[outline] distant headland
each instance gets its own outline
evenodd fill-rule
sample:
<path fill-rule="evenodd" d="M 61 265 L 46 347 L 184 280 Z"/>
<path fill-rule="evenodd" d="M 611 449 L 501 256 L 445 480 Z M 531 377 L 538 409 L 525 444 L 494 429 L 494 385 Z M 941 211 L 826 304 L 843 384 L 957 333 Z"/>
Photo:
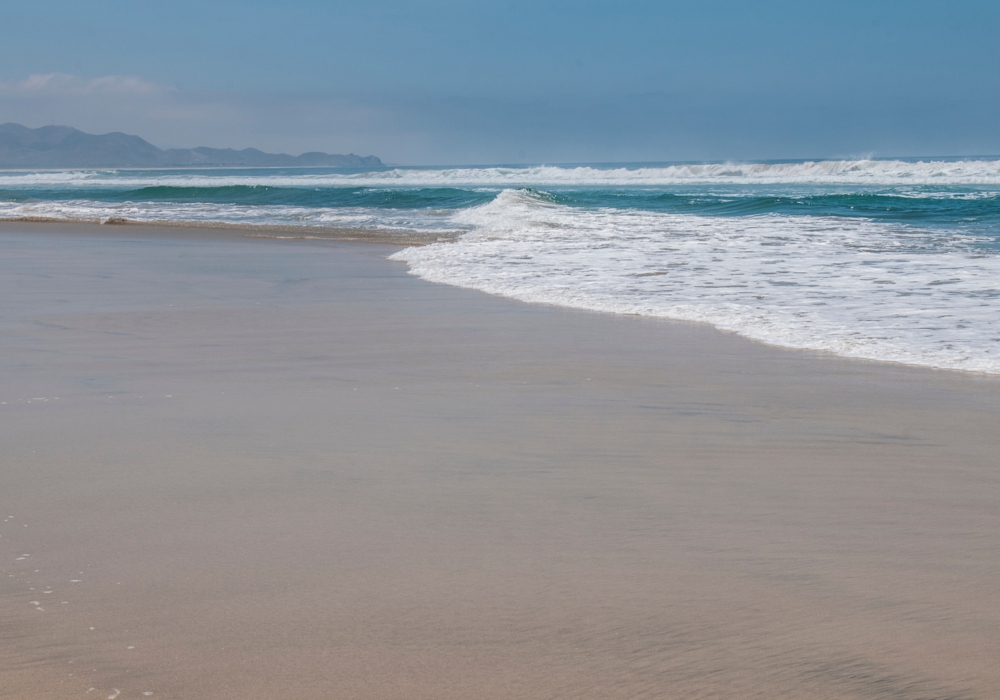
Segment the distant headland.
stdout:
<path fill-rule="evenodd" d="M 48 126 L 32 129 L 16 123 L 0 124 L 0 168 L 140 167 L 280 167 L 313 166 L 362 168 L 381 168 L 384 164 L 378 157 L 307 152 L 297 156 L 267 153 L 253 148 L 239 150 L 202 147 L 190 149 L 160 149 L 138 136 L 115 132 L 99 135 L 89 134 L 68 126 Z"/>

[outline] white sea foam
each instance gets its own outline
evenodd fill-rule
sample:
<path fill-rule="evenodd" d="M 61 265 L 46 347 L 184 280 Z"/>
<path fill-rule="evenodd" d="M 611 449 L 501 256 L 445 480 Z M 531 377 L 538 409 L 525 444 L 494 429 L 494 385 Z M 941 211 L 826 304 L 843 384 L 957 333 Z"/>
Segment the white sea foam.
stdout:
<path fill-rule="evenodd" d="M 92 187 L 99 188 L 263 186 L 278 187 L 451 187 L 636 186 L 667 186 L 681 184 L 812 184 L 889 186 L 912 185 L 1000 185 L 1000 160 L 928 160 L 919 162 L 863 159 L 859 160 L 826 160 L 790 163 L 726 163 L 607 168 L 584 166 L 551 166 L 417 169 L 399 168 L 378 172 L 348 174 L 306 170 L 293 174 L 272 174 L 265 170 L 240 172 L 100 171 L 0 172 L 0 188 Z"/>
<path fill-rule="evenodd" d="M 615 209 L 587 210 L 554 204 L 531 192 L 507 190 L 490 203 L 457 213 L 455 223 L 472 229 L 457 241 L 401 250 L 392 258 L 408 263 L 413 273 L 428 280 L 476 289 L 529 302 L 542 302 L 586 309 L 703 322 L 765 342 L 790 347 L 831 351 L 846 356 L 1000 374 L 1000 256 L 984 255 L 961 236 L 863 219 L 769 215 L 741 217 L 715 217 Z"/>

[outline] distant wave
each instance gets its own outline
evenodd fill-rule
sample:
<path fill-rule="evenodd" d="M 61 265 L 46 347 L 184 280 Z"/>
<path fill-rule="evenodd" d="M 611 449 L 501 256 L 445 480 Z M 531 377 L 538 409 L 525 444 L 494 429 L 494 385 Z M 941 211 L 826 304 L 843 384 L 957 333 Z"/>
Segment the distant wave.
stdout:
<path fill-rule="evenodd" d="M 913 162 L 894 160 L 828 160 L 790 163 L 731 163 L 606 168 L 588 166 L 570 167 L 550 166 L 424 169 L 401 168 L 380 172 L 349 174 L 311 172 L 275 174 L 260 170 L 244 174 L 231 171 L 224 173 L 187 172 L 109 171 L 14 172 L 0 173 L 0 188 L 21 187 L 220 187 L 243 186 L 292 187 L 442 187 L 465 186 L 479 187 L 666 186 L 682 184 L 815 184 L 904 186 L 909 185 L 1000 185 L 1000 160 L 932 160 Z"/>

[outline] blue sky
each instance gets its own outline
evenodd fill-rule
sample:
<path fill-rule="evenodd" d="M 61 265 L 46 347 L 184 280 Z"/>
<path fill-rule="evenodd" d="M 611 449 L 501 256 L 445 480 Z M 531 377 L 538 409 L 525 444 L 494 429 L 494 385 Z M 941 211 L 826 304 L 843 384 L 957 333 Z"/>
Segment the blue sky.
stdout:
<path fill-rule="evenodd" d="M 116 130 L 137 133 L 161 146 L 254 146 L 269 150 L 373 153 L 398 164 L 625 161 L 991 154 L 1000 152 L 1000 1 L 898 2 L 587 2 L 505 0 L 474 2 L 195 2 L 148 3 L 11 0 L 0 9 L 0 119 L 35 125 L 63 122 L 95 133 Z"/>

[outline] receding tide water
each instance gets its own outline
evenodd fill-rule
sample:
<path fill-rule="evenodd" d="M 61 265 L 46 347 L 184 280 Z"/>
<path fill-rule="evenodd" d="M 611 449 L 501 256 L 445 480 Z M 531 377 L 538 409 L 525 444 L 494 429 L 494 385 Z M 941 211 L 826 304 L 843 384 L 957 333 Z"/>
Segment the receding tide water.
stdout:
<path fill-rule="evenodd" d="M 910 161 L 874 160 L 702 165 L 437 168 L 401 168 L 366 172 L 314 169 L 16 172 L 0 173 L 0 218 L 157 221 L 342 228 L 418 232 L 430 245 L 405 249 L 394 256 L 422 278 L 521 299 L 595 310 L 705 322 L 771 344 L 836 352 L 840 355 L 1000 374 L 1000 159 Z"/>

